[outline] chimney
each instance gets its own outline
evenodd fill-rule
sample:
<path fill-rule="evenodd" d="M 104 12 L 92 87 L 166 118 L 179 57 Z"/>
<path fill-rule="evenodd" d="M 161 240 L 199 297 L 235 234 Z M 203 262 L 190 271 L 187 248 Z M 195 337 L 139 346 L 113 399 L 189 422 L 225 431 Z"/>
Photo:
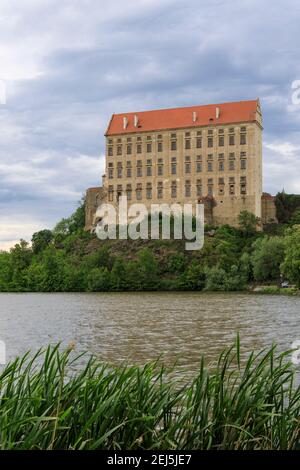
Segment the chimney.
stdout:
<path fill-rule="evenodd" d="M 218 107 L 216 107 L 216 118 L 217 120 L 220 116 L 220 108 Z"/>
<path fill-rule="evenodd" d="M 134 127 L 138 127 L 138 124 L 139 120 L 137 115 L 134 115 Z"/>
<path fill-rule="evenodd" d="M 197 113 L 194 111 L 193 110 L 192 117 L 192 121 L 195 122 L 196 122 L 197 118 Z"/>
<path fill-rule="evenodd" d="M 128 124 L 128 120 L 127 117 L 123 117 L 123 129 L 125 130 L 126 129 Z"/>

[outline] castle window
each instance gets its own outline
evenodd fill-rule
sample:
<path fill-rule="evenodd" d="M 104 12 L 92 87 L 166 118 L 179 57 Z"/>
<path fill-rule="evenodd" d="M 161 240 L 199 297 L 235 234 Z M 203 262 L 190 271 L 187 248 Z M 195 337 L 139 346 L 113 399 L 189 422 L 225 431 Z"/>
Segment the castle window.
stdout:
<path fill-rule="evenodd" d="M 136 198 L 137 200 L 141 200 L 142 198 L 142 184 L 140 183 L 138 183 L 136 189 Z"/>
<path fill-rule="evenodd" d="M 137 177 L 142 177 L 142 162 L 141 160 L 137 160 L 137 164 L 136 173 Z"/>
<path fill-rule="evenodd" d="M 208 161 L 207 166 L 207 171 L 212 172 L 213 170 L 213 163 L 210 161 Z"/>
<path fill-rule="evenodd" d="M 235 170 L 235 162 L 234 160 L 230 160 L 229 163 L 229 169 L 230 171 Z"/>
<path fill-rule="evenodd" d="M 202 172 L 202 163 L 201 161 L 197 161 L 196 164 L 196 171 L 197 173 Z"/>
<path fill-rule="evenodd" d="M 141 154 L 142 152 L 142 144 L 137 144 L 137 154 Z"/>
<path fill-rule="evenodd" d="M 108 149 L 108 156 L 113 156 L 113 146 L 109 146 Z"/>
<path fill-rule="evenodd" d="M 126 189 L 126 191 L 127 199 L 130 200 L 132 199 L 132 188 L 131 184 L 127 184 Z"/>
<path fill-rule="evenodd" d="M 126 171 L 127 177 L 131 177 L 132 176 L 132 172 L 131 163 L 130 161 L 127 161 L 126 166 L 127 167 Z"/>
<path fill-rule="evenodd" d="M 119 145 L 117 147 L 117 154 L 118 156 L 122 155 L 122 147 L 123 146 Z"/>
<path fill-rule="evenodd" d="M 177 196 L 177 183 L 176 181 L 172 181 L 171 186 L 171 196 L 172 198 L 176 198 Z"/>
<path fill-rule="evenodd" d="M 196 147 L 198 148 L 202 148 L 202 137 L 197 137 L 196 142 Z"/>
<path fill-rule="evenodd" d="M 163 197 L 163 182 L 158 182 L 157 185 L 157 197 L 158 199 L 162 199 Z"/>
<path fill-rule="evenodd" d="M 122 163 L 120 162 L 118 162 L 117 167 L 117 176 L 118 178 L 122 178 Z"/>
<path fill-rule="evenodd" d="M 196 186 L 197 195 L 198 197 L 202 196 L 202 181 L 201 179 L 197 179 Z"/>
<path fill-rule="evenodd" d="M 191 149 L 191 143 L 190 139 L 186 139 L 185 142 L 185 149 Z"/>
<path fill-rule="evenodd" d="M 219 161 L 219 171 L 224 171 L 224 162 L 223 161 Z"/>
<path fill-rule="evenodd" d="M 185 137 L 190 137 L 190 132 L 185 132 Z"/>
<path fill-rule="evenodd" d="M 152 176 L 152 161 L 151 159 L 147 159 L 146 175 L 148 176 Z"/>
<path fill-rule="evenodd" d="M 171 150 L 173 151 L 177 150 L 177 141 L 175 140 L 171 140 Z"/>
<path fill-rule="evenodd" d="M 224 178 L 219 178 L 218 183 L 218 191 L 219 195 L 224 195 Z"/>
<path fill-rule="evenodd" d="M 172 157 L 171 162 L 171 174 L 173 174 L 173 175 L 177 173 L 177 168 L 176 157 Z"/>
<path fill-rule="evenodd" d="M 190 197 L 191 195 L 191 184 L 190 180 L 186 180 L 185 185 L 185 197 Z"/>
<path fill-rule="evenodd" d="M 147 151 L 147 153 L 151 153 L 152 151 L 152 143 L 147 143 L 146 149 Z"/>
<path fill-rule="evenodd" d="M 208 179 L 208 195 L 213 196 L 213 181 L 212 179 Z"/>
<path fill-rule="evenodd" d="M 109 179 L 113 179 L 113 177 L 114 169 L 112 168 L 108 168 L 108 177 Z"/>
<path fill-rule="evenodd" d="M 160 140 L 157 144 L 157 150 L 158 152 L 162 152 L 163 150 L 163 142 L 161 141 Z"/>
<path fill-rule="evenodd" d="M 241 132 L 240 135 L 240 145 L 245 145 L 246 143 L 246 129 L 245 127 L 241 127 L 240 132 Z"/>
<path fill-rule="evenodd" d="M 246 159 L 241 159 L 240 162 L 240 166 L 241 170 L 246 170 Z"/>
<path fill-rule="evenodd" d="M 212 148 L 213 146 L 213 137 L 208 137 L 208 143 L 207 144 L 208 148 Z"/>
<path fill-rule="evenodd" d="M 138 140 L 139 142 L 142 141 L 142 137 L 140 136 L 138 136 L 137 138 L 137 142 Z"/>
<path fill-rule="evenodd" d="M 185 158 L 185 173 L 190 173 L 191 171 L 191 167 L 190 158 L 191 157 L 187 156 Z"/>
<path fill-rule="evenodd" d="M 219 139 L 218 137 L 219 143 L 218 141 L 219 146 L 224 146 L 224 135 L 219 135 Z"/>
<path fill-rule="evenodd" d="M 241 177 L 240 180 L 240 193 L 243 195 L 247 194 L 246 193 L 246 177 Z"/>
<path fill-rule="evenodd" d="M 147 183 L 146 190 L 146 198 L 148 199 L 152 199 L 152 185 L 151 183 Z"/>
<path fill-rule="evenodd" d="M 117 201 L 119 201 L 119 199 L 122 195 L 122 185 L 117 185 Z"/>
<path fill-rule="evenodd" d="M 229 144 L 230 146 L 234 146 L 235 144 L 235 136 L 234 134 L 230 134 L 229 137 Z"/>
<path fill-rule="evenodd" d="M 133 145 L 129 144 L 127 146 L 127 153 L 129 156 L 132 152 L 132 146 Z"/>

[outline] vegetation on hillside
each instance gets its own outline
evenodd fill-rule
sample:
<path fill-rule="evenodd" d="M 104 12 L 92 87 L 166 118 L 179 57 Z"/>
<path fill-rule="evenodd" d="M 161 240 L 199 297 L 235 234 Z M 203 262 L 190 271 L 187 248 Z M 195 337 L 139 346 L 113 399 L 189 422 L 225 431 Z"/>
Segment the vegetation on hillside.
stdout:
<path fill-rule="evenodd" d="M 253 215 L 245 211 L 240 214 L 240 228 L 234 228 L 227 225 L 217 228 L 207 226 L 204 247 L 198 251 L 185 251 L 185 240 L 100 240 L 94 235 L 84 231 L 84 218 L 85 210 L 83 201 L 72 216 L 59 222 L 53 230 L 43 230 L 33 235 L 31 246 L 23 239 L 8 252 L 0 252 L 0 291 L 25 292 L 55 292 L 90 291 L 195 290 L 226 291 L 245 290 L 250 283 L 277 284 L 283 279 L 300 287 L 300 227 L 298 223 L 295 199 L 287 197 L 284 193 L 279 193 L 278 197 L 281 202 L 281 210 L 289 208 L 288 223 L 266 227 L 266 232 L 256 232 L 255 227 L 257 221 Z"/>
<path fill-rule="evenodd" d="M 32 357 L 26 355 L 7 365 L 0 375 L 0 408 L 1 450 L 83 450 L 103 449 L 108 450 L 167 449 L 196 450 L 300 450 L 300 387 L 294 387 L 294 368 L 287 360 L 287 353 L 278 355 L 274 348 L 249 355 L 246 362 L 241 361 L 241 353 L 238 339 L 236 345 L 224 351 L 213 366 L 207 369 L 203 358 L 193 380 L 186 384 L 175 382 L 158 363 L 150 363 L 140 368 L 136 366 L 115 368 L 104 365 L 91 358 L 83 370 L 71 373 L 76 363 L 69 350 L 60 353 L 58 347 L 50 348 Z"/>

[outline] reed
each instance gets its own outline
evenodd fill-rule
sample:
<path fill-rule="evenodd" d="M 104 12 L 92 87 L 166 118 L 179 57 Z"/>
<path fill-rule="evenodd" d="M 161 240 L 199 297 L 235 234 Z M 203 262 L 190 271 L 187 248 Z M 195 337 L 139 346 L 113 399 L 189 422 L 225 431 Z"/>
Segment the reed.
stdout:
<path fill-rule="evenodd" d="M 288 359 L 289 352 L 277 354 L 275 346 L 257 353 L 253 352 L 242 362 L 238 338 L 235 345 L 223 351 L 214 366 L 207 368 L 204 359 L 200 360 L 199 369 L 191 381 L 181 385 L 169 376 L 158 362 L 148 363 L 144 367 L 130 366 L 115 368 L 102 364 L 92 357 L 78 372 L 74 368 L 82 356 L 74 358 L 70 350 L 60 351 L 59 345 L 42 350 L 33 356 L 26 354 L 7 365 L 0 375 L 0 449 L 103 449 L 112 450 L 127 449 L 179 449 L 183 450 L 202 449 L 300 449 L 300 388 L 294 385 L 294 370 Z"/>

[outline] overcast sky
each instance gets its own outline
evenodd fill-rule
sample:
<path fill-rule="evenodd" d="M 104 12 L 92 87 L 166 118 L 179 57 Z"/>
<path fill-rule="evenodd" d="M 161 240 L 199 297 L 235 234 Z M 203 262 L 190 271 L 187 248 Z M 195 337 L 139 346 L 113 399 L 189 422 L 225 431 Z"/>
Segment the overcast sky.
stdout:
<path fill-rule="evenodd" d="M 284 187 L 287 192 L 300 192 L 300 105 L 292 104 L 292 81 L 300 79 L 299 43 L 300 5 L 299 0 L 242 0 L 238 1 L 224 0 L 79 0 L 0 0 L 0 123 L 0 249 L 7 249 L 22 237 L 30 241 L 32 232 L 45 228 L 52 228 L 59 219 L 70 215 L 87 187 L 99 185 L 104 166 L 104 131 L 112 113 L 260 98 L 264 117 L 264 190 L 274 194 Z"/>

